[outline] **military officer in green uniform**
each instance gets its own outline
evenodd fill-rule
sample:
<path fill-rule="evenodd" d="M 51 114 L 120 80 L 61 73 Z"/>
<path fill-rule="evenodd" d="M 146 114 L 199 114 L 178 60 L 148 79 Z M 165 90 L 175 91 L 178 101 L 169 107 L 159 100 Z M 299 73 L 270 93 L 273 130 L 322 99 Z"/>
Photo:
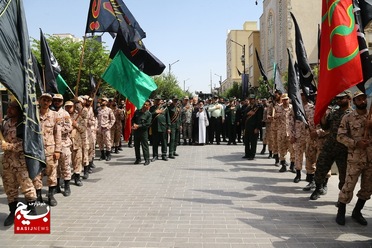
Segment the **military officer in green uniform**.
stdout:
<path fill-rule="evenodd" d="M 132 128 L 134 136 L 134 143 L 136 160 L 135 160 L 134 164 L 138 164 L 141 162 L 140 147 L 141 145 L 145 161 L 144 165 L 146 166 L 150 164 L 149 148 L 148 139 L 148 130 L 151 124 L 152 116 L 150 112 L 149 111 L 151 103 L 148 99 L 144 104 L 142 108 L 136 111 L 133 118 L 132 119 Z"/>
<path fill-rule="evenodd" d="M 172 100 L 172 102 L 168 108 L 169 110 L 170 124 L 170 135 L 169 154 L 169 158 L 173 159 L 178 155 L 176 152 L 177 145 L 178 143 L 178 139 L 180 134 L 181 120 L 180 115 L 181 117 L 181 109 L 178 105 L 178 96 L 174 96 Z"/>
<path fill-rule="evenodd" d="M 150 108 L 150 112 L 152 115 L 152 122 L 151 127 L 152 133 L 153 153 L 153 157 L 152 162 L 156 161 L 159 157 L 158 152 L 158 147 L 161 142 L 161 154 L 162 160 L 166 161 L 169 159 L 166 157 L 167 151 L 167 133 L 170 133 L 170 121 L 168 108 L 166 104 L 162 104 L 160 95 L 157 95 L 154 100 L 154 105 Z"/>

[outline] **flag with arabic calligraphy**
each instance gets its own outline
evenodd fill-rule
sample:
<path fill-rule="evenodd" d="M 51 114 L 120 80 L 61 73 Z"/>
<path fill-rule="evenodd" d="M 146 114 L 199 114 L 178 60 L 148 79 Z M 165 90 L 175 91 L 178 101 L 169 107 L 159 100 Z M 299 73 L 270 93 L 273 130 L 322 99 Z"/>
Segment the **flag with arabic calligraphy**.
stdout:
<path fill-rule="evenodd" d="M 91 0 L 88 15 L 86 29 L 86 33 L 105 32 L 117 33 L 120 29 L 124 35 L 127 42 L 133 42 L 138 41 L 146 37 L 146 35 L 130 11 L 127 7 L 122 0 Z"/>
<path fill-rule="evenodd" d="M 334 97 L 341 92 L 357 84 L 363 80 L 360 56 L 355 23 L 352 0 L 322 0 L 322 14 L 320 64 L 318 91 L 314 119 L 315 123 L 318 124 L 322 116 L 325 112 L 329 104 Z"/>

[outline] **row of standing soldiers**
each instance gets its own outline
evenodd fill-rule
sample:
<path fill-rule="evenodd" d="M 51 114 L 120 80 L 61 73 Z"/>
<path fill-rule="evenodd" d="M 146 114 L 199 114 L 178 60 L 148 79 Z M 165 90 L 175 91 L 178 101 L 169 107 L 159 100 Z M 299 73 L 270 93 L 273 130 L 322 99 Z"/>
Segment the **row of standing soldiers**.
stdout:
<path fill-rule="evenodd" d="M 31 181 L 26 165 L 22 142 L 17 136 L 16 128 L 22 121 L 22 110 L 16 101 L 10 102 L 8 106 L 6 120 L 2 126 L 4 137 L 2 148 L 4 152 L 3 161 L 3 171 L 2 178 L 5 192 L 7 197 L 10 213 L 4 222 L 5 227 L 13 224 L 15 211 L 18 203 L 18 188 L 24 194 L 30 211 L 35 212 L 35 202 L 44 203 L 42 195 L 43 176 L 47 177 L 46 183 L 48 187 L 47 202 L 50 206 L 57 206 L 57 201 L 54 196 L 57 193 L 62 193 L 60 185 L 64 187 L 63 196 L 71 195 L 70 179 L 78 186 L 82 186 L 81 172 L 83 172 L 82 178 L 87 179 L 95 166 L 93 162 L 97 142 L 102 155 L 100 159 L 111 160 L 111 148 L 118 149 L 121 135 L 122 123 L 125 117 L 125 112 L 114 104 L 111 108 L 107 107 L 108 99 L 102 97 L 100 106 L 97 110 L 97 116 L 95 116 L 92 106 L 92 99 L 87 96 L 78 97 L 74 102 L 68 101 L 63 105 L 63 96 L 59 94 L 51 95 L 43 92 L 39 99 L 40 123 L 44 146 L 46 167 Z M 59 185 L 62 179 L 64 184 Z"/>
<path fill-rule="evenodd" d="M 369 117 L 367 107 L 367 97 L 365 93 L 357 91 L 352 95 L 350 91 L 344 91 L 334 98 L 335 106 L 328 108 L 318 125 L 314 125 L 314 116 L 315 108 L 313 104 L 308 101 L 306 96 L 301 92 L 303 106 L 307 123 L 296 119 L 294 111 L 287 94 L 276 91 L 273 102 L 265 106 L 263 119 L 266 124 L 266 134 L 264 138 L 264 149 L 267 144 L 269 151 L 269 158 L 274 157 L 276 166 L 281 166 L 279 172 L 287 171 L 287 164 L 285 157 L 289 151 L 290 163 L 289 170 L 296 174 L 293 181 L 298 184 L 301 180 L 301 173 L 304 155 L 305 159 L 306 180 L 309 184 L 302 190 L 307 191 L 314 190 L 310 196 L 310 200 L 316 200 L 327 193 L 327 185 L 333 163 L 337 164 L 339 179 L 339 194 L 337 203 L 338 211 L 336 218 L 336 222 L 341 225 L 345 225 L 346 204 L 350 203 L 353 197 L 353 192 L 360 176 L 361 178 L 360 189 L 357 194 L 358 200 L 352 214 L 353 219 L 362 225 L 368 225 L 361 212 L 366 201 L 370 199 L 372 192 L 372 148 L 371 135 L 372 123 Z M 355 104 L 355 110 L 351 106 L 351 101 Z"/>

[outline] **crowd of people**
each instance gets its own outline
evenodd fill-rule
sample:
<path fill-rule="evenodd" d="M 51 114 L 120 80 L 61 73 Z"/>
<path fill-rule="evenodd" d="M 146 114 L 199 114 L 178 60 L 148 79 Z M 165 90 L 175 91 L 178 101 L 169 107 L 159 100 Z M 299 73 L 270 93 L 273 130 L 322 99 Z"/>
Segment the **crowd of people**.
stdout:
<path fill-rule="evenodd" d="M 178 145 L 221 145 L 223 141 L 228 145 L 244 144 L 244 159 L 255 160 L 258 139 L 263 140 L 263 148 L 260 153 L 274 159 L 274 164 L 280 168 L 279 172 L 291 171 L 296 174 L 292 182 L 297 183 L 301 181 L 304 156 L 307 184 L 303 191 L 313 191 L 309 199 L 316 200 L 327 193 L 327 184 L 332 164 L 337 163 L 339 174 L 339 187 L 338 210 L 336 222 L 341 225 L 345 224 L 346 204 L 350 203 L 356 183 L 361 174 L 361 188 L 357 195 L 358 200 L 352 214 L 353 218 L 363 226 L 368 223 L 360 212 L 372 193 L 372 159 L 370 136 L 372 125 L 368 115 L 366 95 L 358 90 L 353 96 L 348 90 L 335 97 L 335 106 L 329 108 L 318 126 L 314 124 L 314 106 L 301 91 L 301 95 L 306 121 L 297 120 L 291 104 L 288 95 L 277 90 L 271 99 L 259 99 L 253 94 L 242 100 L 234 98 L 227 99 L 216 96 L 210 99 L 203 99 L 175 96 L 167 100 L 158 95 L 152 100 L 147 100 L 140 109 L 136 110 L 131 120 L 131 135 L 127 145 L 131 147 L 134 140 L 135 159 L 133 164 L 140 164 L 143 156 L 145 167 L 157 160 L 167 161 L 178 156 L 177 149 Z M 101 160 L 111 161 L 111 152 L 119 153 L 127 115 L 124 101 L 110 100 L 104 97 L 100 99 L 98 106 L 94 111 L 91 98 L 85 95 L 64 103 L 63 95 L 43 93 L 39 99 L 40 121 L 46 159 L 46 167 L 35 179 L 31 180 L 28 173 L 23 152 L 22 141 L 16 134 L 16 127 L 22 120 L 22 111 L 17 102 L 9 102 L 6 119 L 2 126 L 4 137 L 2 148 L 4 152 L 2 177 L 4 188 L 8 201 L 10 213 L 4 222 L 5 226 L 12 225 L 18 201 L 18 188 L 24 194 L 30 211 L 34 211 L 35 202 L 44 202 L 41 191 L 44 186 L 48 186 L 47 203 L 51 206 L 58 205 L 54 195 L 61 192 L 66 197 L 71 194 L 70 182 L 83 187 L 83 179 L 89 178 L 89 174 L 93 172 L 96 147 L 98 146 Z M 47 176 L 46 185 L 43 185 L 43 176 Z M 152 156 L 150 156 L 150 146 L 152 146 Z M 289 164 L 285 160 L 289 156 Z M 351 107 L 352 101 L 356 108 Z"/>

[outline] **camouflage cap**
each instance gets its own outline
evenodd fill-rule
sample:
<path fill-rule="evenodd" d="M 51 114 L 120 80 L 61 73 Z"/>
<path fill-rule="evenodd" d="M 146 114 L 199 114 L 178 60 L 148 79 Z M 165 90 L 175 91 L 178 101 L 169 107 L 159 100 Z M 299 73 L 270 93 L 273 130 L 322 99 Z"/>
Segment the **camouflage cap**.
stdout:
<path fill-rule="evenodd" d="M 361 95 L 366 95 L 366 94 L 359 90 L 358 89 L 355 93 L 354 91 L 353 98 L 353 99 Z"/>
<path fill-rule="evenodd" d="M 74 105 L 72 101 L 66 101 L 64 106 L 73 106 Z"/>
<path fill-rule="evenodd" d="M 352 95 L 351 92 L 348 90 L 346 90 L 340 93 L 336 96 L 337 98 L 342 97 L 349 96 L 351 99 Z"/>
<path fill-rule="evenodd" d="M 285 100 L 289 99 L 288 94 L 287 93 L 283 93 L 281 96 L 282 101 L 283 100 Z"/>
<path fill-rule="evenodd" d="M 54 94 L 53 97 L 53 99 L 58 99 L 63 100 L 63 96 L 60 94 Z"/>
<path fill-rule="evenodd" d="M 48 98 L 53 99 L 51 95 L 52 94 L 47 93 L 43 93 L 40 97 L 40 99 L 46 97 L 44 98 Z"/>

